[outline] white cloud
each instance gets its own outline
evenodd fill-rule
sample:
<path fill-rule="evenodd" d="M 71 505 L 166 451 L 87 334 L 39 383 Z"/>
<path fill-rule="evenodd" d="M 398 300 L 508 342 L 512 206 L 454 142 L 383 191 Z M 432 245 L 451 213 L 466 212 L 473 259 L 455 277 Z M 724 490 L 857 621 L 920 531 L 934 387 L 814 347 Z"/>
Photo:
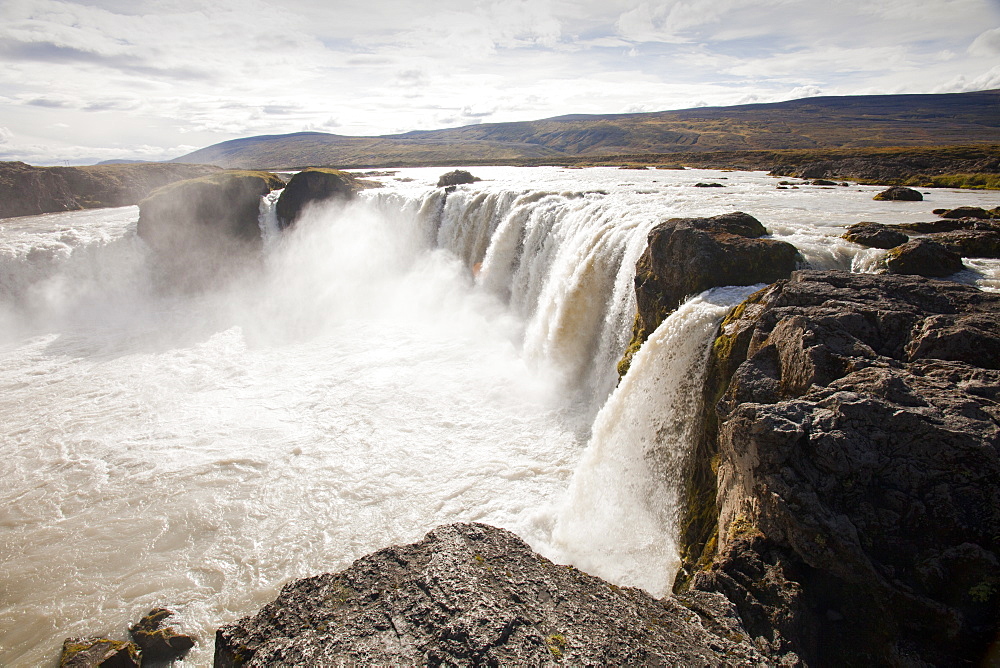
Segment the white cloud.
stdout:
<path fill-rule="evenodd" d="M 135 4 L 126 0 L 3 0 L 0 6 L 0 117 L 14 137 L 3 144 L 6 155 L 18 147 L 25 159 L 61 162 L 92 157 L 145 157 L 186 145 L 201 146 L 240 136 L 314 130 L 353 134 L 380 134 L 457 124 L 533 119 L 572 113 L 605 113 L 778 100 L 822 94 L 953 91 L 997 86 L 996 56 L 1000 49 L 1000 9 L 994 0 L 934 0 L 917 8 L 902 0 L 870 0 L 862 5 L 839 0 L 818 3 L 801 0 L 446 0 L 419 6 L 405 0 L 213 0 L 159 0 Z"/>

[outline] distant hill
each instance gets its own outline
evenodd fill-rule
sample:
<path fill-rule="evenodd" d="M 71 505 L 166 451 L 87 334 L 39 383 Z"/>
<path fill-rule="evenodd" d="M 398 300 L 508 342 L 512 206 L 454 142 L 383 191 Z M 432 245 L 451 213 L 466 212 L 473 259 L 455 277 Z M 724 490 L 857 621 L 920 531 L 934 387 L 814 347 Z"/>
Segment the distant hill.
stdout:
<path fill-rule="evenodd" d="M 343 167 L 374 167 L 498 163 L 591 156 L 746 150 L 825 149 L 956 145 L 1000 142 L 1000 89 L 979 92 L 942 94 L 817 97 L 783 102 L 617 115 L 573 115 L 528 122 L 494 123 L 374 137 L 353 137 L 313 132 L 243 138 L 213 145 L 177 158 L 175 162 L 212 164 L 232 168 L 270 168 L 324 165 Z"/>

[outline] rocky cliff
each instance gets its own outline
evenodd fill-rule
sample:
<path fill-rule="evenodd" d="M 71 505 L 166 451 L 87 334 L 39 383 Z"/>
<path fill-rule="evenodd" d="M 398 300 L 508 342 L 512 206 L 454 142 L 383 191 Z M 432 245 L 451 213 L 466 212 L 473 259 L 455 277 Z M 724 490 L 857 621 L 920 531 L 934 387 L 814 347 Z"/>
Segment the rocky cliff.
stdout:
<path fill-rule="evenodd" d="M 740 305 L 723 323 L 712 350 L 706 394 L 710 406 L 692 485 L 686 535 L 687 559 L 678 588 L 722 592 L 736 605 L 749 634 L 765 639 L 775 652 L 792 648 L 811 665 L 975 665 L 991 651 L 1000 622 L 1000 295 L 969 286 L 911 276 L 889 276 L 805 271 L 762 290 Z"/>
<path fill-rule="evenodd" d="M 92 208 L 134 205 L 158 188 L 179 180 L 193 178 L 220 171 L 218 168 L 206 165 L 148 163 L 78 167 L 34 167 L 22 162 L 0 162 L 0 218 Z"/>

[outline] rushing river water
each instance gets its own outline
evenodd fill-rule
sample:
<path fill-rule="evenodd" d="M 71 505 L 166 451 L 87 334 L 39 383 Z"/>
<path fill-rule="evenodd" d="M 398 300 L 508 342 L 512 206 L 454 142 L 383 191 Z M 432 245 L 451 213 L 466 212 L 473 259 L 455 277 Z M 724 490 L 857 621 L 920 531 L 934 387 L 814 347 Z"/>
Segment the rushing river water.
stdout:
<path fill-rule="evenodd" d="M 615 367 L 629 337 L 634 310 L 632 276 L 649 228 L 667 217 L 745 211 L 759 218 L 775 236 L 795 243 L 813 267 L 872 270 L 881 254 L 838 239 L 845 225 L 864 220 L 900 222 L 934 219 L 932 208 L 997 204 L 992 193 L 934 190 L 917 203 L 874 202 L 875 187 L 775 189 L 777 180 L 761 173 L 481 167 L 470 170 L 485 180 L 448 194 L 432 187 L 442 168 L 400 170 L 349 207 L 315 207 L 287 234 L 277 235 L 269 222 L 274 199 L 261 203 L 266 246 L 260 263 L 201 292 L 174 290 L 135 234 L 137 207 L 0 220 L 0 666 L 52 665 L 64 637 L 81 635 L 124 636 L 127 625 L 156 605 L 174 608 L 180 628 L 201 638 L 185 665 L 211 664 L 213 629 L 266 604 L 289 579 L 343 568 L 356 558 L 388 544 L 413 541 L 438 524 L 473 519 L 513 529 L 546 556 L 660 595 L 668 590 L 678 563 L 674 538 L 678 467 L 683 461 L 707 342 L 726 309 L 749 291 L 714 290 L 687 303 L 654 333 L 617 389 Z M 969 261 L 959 280 L 1000 288 L 1000 262 Z M 724 188 L 694 188 L 698 181 L 723 182 Z"/>

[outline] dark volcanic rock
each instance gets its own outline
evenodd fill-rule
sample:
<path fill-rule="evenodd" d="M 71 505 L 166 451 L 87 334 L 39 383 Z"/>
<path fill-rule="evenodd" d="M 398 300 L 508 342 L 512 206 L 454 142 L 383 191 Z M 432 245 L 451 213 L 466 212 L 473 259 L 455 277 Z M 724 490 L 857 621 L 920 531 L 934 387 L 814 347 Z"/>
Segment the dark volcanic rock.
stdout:
<path fill-rule="evenodd" d="M 470 184 L 482 180 L 474 176 L 470 172 L 463 170 L 452 170 L 454 171 L 443 174 L 439 179 L 437 183 L 437 187 L 444 187 L 465 184 Z"/>
<path fill-rule="evenodd" d="M 933 235 L 933 240 L 950 251 L 962 257 L 979 258 L 1000 258 L 1000 231 L 983 230 L 975 231 L 958 231 Z"/>
<path fill-rule="evenodd" d="M 1000 231 L 1000 222 L 996 221 L 970 218 L 948 219 L 924 222 L 900 223 L 892 227 L 927 234 L 965 230 L 973 230 Z"/>
<path fill-rule="evenodd" d="M 946 277 L 963 270 L 964 266 L 959 255 L 940 244 L 927 238 L 920 238 L 906 243 L 892 249 L 886 255 L 885 262 L 888 273 L 895 274 L 912 274 L 930 277 Z"/>
<path fill-rule="evenodd" d="M 910 188 L 899 186 L 892 186 L 886 190 L 875 195 L 874 200 L 887 201 L 922 201 L 923 197 L 921 193 Z"/>
<path fill-rule="evenodd" d="M 261 241 L 259 223 L 260 197 L 284 184 L 277 176 L 264 172 L 225 172 L 219 174 L 178 182 L 159 189 L 140 203 L 139 234 L 153 248 L 171 251 L 200 247 L 226 248 L 235 244 L 259 247 Z"/>
<path fill-rule="evenodd" d="M 353 198 L 358 187 L 356 181 L 352 175 L 338 170 L 311 168 L 295 174 L 285 187 L 276 204 L 276 212 L 279 226 L 283 229 L 292 225 L 307 204 L 334 199 L 347 200 Z"/>
<path fill-rule="evenodd" d="M 723 322 L 712 352 L 708 383 L 721 397 L 698 455 L 703 477 L 717 485 L 718 498 L 688 518 L 717 518 L 715 536 L 689 547 L 685 584 L 695 589 L 724 592 L 737 606 L 746 629 L 778 648 L 794 648 L 809 665 L 977 665 L 997 638 L 1000 619 L 1000 296 L 964 285 L 909 276 L 890 276 L 806 271 L 752 295 Z"/>
<path fill-rule="evenodd" d="M 864 246 L 883 249 L 888 249 L 907 242 L 910 238 L 905 234 L 889 226 L 873 222 L 861 222 L 849 226 L 846 233 L 842 237 L 847 240 Z"/>
<path fill-rule="evenodd" d="M 997 217 L 995 211 L 989 211 L 980 207 L 964 206 L 942 211 L 938 214 L 942 217 L 949 219 L 973 218 L 980 219 L 991 219 Z"/>
<path fill-rule="evenodd" d="M 103 638 L 71 638 L 65 640 L 60 659 L 60 668 L 138 668 L 141 664 L 141 654 L 139 649 L 134 643 Z"/>
<path fill-rule="evenodd" d="M 193 637 L 176 631 L 173 627 L 164 626 L 163 622 L 169 617 L 173 615 L 172 611 L 162 608 L 156 608 L 151 611 L 128 630 L 134 642 L 140 647 L 144 661 L 166 661 L 181 657 L 194 646 L 195 642 Z"/>
<path fill-rule="evenodd" d="M 416 544 L 388 548 L 363 558 L 344 571 L 300 580 L 285 586 L 278 598 L 255 615 L 221 628 L 217 633 L 215 663 L 217 667 L 288 665 L 447 665 L 451 666 L 660 665 L 763 665 L 769 660 L 755 649 L 736 621 L 732 606 L 721 596 L 698 592 L 681 603 L 672 598 L 657 600 L 640 590 L 616 586 L 567 566 L 558 566 L 533 553 L 527 545 L 510 532 L 481 524 L 455 524 L 437 528 Z"/>
<path fill-rule="evenodd" d="M 636 349 L 685 298 L 714 287 L 772 282 L 788 276 L 802 259 L 795 247 L 785 242 L 760 238 L 768 233 L 761 223 L 748 214 L 736 212 L 708 218 L 672 219 L 659 224 L 649 232 L 646 250 L 636 264 L 635 288 L 638 311 L 631 344 L 619 366 L 619 372 L 623 375 Z"/>
<path fill-rule="evenodd" d="M 725 187 L 724 184 L 719 183 L 715 182 L 699 182 L 695 184 L 694 183 L 694 187 L 709 188 L 721 187 Z"/>
<path fill-rule="evenodd" d="M 0 162 L 0 218 L 91 208 L 134 205 L 157 188 L 176 181 L 221 171 L 217 166 L 151 163 L 74 167 L 34 167 L 21 162 Z"/>

